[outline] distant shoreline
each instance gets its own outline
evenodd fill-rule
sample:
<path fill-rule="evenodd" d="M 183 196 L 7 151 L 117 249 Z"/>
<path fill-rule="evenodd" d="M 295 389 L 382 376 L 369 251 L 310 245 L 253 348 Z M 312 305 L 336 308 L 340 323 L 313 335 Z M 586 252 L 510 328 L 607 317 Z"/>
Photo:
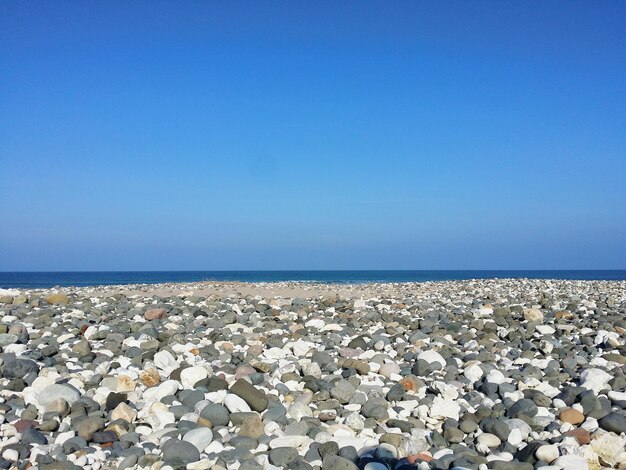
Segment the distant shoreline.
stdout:
<path fill-rule="evenodd" d="M 234 282 L 245 283 L 289 282 L 329 284 L 397 283 L 483 279 L 549 279 L 572 280 L 626 280 L 626 270 L 279 270 L 265 271 L 143 271 L 37 272 L 0 272 L 0 288 L 32 288 L 73 287 L 131 285 L 151 285 L 169 283 L 213 282 L 222 283 Z"/>

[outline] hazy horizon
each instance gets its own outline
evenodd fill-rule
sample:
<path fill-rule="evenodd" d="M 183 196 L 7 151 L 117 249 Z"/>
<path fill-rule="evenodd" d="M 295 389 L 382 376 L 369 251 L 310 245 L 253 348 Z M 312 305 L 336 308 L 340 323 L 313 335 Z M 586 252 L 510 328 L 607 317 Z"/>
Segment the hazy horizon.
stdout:
<path fill-rule="evenodd" d="M 0 3 L 0 214 L 0 271 L 337 270 L 520 270 L 625 269 L 626 260 L 626 2 L 462 3 L 292 2 L 288 3 L 190 2 L 183 6 L 165 2 L 122 2 L 90 3 L 37 1 Z"/>

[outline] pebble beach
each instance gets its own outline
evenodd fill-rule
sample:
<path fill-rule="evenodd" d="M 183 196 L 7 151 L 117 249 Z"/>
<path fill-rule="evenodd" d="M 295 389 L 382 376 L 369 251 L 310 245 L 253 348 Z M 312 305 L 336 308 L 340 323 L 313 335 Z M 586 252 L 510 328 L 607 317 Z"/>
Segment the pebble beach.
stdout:
<path fill-rule="evenodd" d="M 445 470 L 450 469 L 543 470 L 626 469 L 626 281 L 593 281 L 493 279 L 413 283 L 325 284 L 302 282 L 252 283 L 193 283 L 0 290 L 0 468 L 37 469 L 202 469 Z"/>

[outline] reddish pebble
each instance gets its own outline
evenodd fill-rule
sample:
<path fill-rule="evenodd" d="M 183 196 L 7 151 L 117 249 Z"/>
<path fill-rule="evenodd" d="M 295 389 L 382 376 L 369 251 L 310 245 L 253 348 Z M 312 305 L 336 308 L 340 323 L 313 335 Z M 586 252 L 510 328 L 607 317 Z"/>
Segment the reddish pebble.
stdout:
<path fill-rule="evenodd" d="M 13 423 L 13 425 L 18 433 L 21 433 L 28 429 L 32 429 L 36 428 L 38 425 L 37 421 L 25 419 L 21 419 Z"/>
<path fill-rule="evenodd" d="M 591 440 L 590 433 L 586 430 L 582 428 L 578 428 L 566 432 L 562 435 L 565 436 L 574 437 L 578 441 L 579 445 L 588 445 Z"/>
<path fill-rule="evenodd" d="M 147 310 L 144 314 L 144 318 L 147 320 L 154 320 L 161 319 L 165 317 L 167 312 L 162 308 L 158 308 L 156 309 L 151 309 Z"/>
<path fill-rule="evenodd" d="M 561 421 L 575 425 L 582 423 L 585 419 L 584 415 L 579 411 L 573 408 L 567 408 L 560 412 L 559 417 Z"/>
<path fill-rule="evenodd" d="M 406 457 L 407 461 L 411 464 L 413 464 L 421 462 L 429 462 L 434 459 L 433 458 L 430 454 L 424 453 L 417 453 L 419 454 L 414 454 Z"/>

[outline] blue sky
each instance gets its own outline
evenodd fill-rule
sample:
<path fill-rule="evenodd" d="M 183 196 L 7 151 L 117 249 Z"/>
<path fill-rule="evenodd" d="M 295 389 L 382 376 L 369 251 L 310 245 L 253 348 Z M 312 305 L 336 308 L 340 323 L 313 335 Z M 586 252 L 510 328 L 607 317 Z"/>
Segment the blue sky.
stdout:
<path fill-rule="evenodd" d="M 0 270 L 345 269 L 626 269 L 626 3 L 622 2 L 184 2 L 13 2 L 0 3 Z"/>

